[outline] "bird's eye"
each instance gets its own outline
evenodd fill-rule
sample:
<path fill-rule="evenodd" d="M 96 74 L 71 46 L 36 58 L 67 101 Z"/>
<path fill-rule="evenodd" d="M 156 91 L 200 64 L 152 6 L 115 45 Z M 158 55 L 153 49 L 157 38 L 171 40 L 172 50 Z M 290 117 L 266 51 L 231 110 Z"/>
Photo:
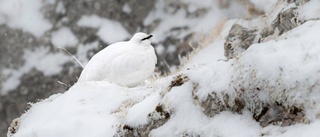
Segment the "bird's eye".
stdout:
<path fill-rule="evenodd" d="M 150 35 L 146 37 L 140 40 L 143 41 L 149 39 L 154 35 Z"/>

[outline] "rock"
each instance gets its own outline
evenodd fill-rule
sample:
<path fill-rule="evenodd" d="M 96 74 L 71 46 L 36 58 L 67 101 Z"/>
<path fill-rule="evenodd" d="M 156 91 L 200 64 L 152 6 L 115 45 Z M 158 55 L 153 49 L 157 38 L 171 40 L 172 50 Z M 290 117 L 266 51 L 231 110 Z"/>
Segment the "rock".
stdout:
<path fill-rule="evenodd" d="M 308 123 L 308 120 L 307 120 L 303 111 L 303 109 L 293 106 L 289 108 L 284 107 L 279 104 L 276 103 L 264 108 L 266 109 L 261 113 L 259 117 L 254 117 L 260 124 L 263 127 L 270 125 L 291 126 L 289 125 L 292 125 L 298 123 Z"/>
<path fill-rule="evenodd" d="M 172 112 L 171 111 L 167 109 L 167 107 L 162 104 L 159 104 L 155 109 L 154 111 L 149 114 L 148 115 L 148 124 L 139 126 L 140 127 L 131 127 L 127 125 L 122 125 L 118 127 L 117 132 L 114 136 L 115 137 L 145 137 L 150 136 L 149 134 L 151 131 L 152 130 L 157 128 L 161 126 L 167 122 L 170 118 Z"/>
<path fill-rule="evenodd" d="M 238 24 L 234 24 L 231 28 L 224 44 L 224 54 L 228 60 L 238 56 L 252 45 L 252 44 L 258 42 L 255 39 L 257 35 L 257 33 L 256 35 L 257 30 L 250 30 Z"/>
<path fill-rule="evenodd" d="M 304 4 L 309 1 L 311 0 L 285 0 L 286 2 L 290 4 L 290 3 L 294 3 L 298 6 L 300 6 Z"/>
<path fill-rule="evenodd" d="M 217 93 L 213 91 L 209 94 L 208 94 L 204 100 L 199 100 L 199 97 L 197 96 L 198 88 L 199 85 L 195 83 L 194 82 L 193 87 L 192 94 L 194 102 L 194 104 L 195 104 L 201 107 L 204 114 L 209 117 L 213 117 L 223 111 L 229 111 L 237 113 L 242 113 L 242 111 L 245 107 L 245 103 L 243 99 L 237 97 L 235 98 L 231 98 L 229 97 L 231 96 L 224 92 L 220 93 Z"/>
<path fill-rule="evenodd" d="M 293 7 L 286 10 L 282 11 L 278 14 L 276 19 L 273 22 L 272 26 L 275 30 L 277 28 L 279 31 L 279 35 L 281 35 L 283 33 L 293 29 L 293 28 L 297 27 L 297 26 L 302 24 L 302 22 L 298 20 L 297 7 Z"/>
<path fill-rule="evenodd" d="M 184 83 L 190 80 L 188 76 L 181 74 L 180 74 L 176 76 L 172 82 L 171 80 L 171 84 L 169 86 L 169 90 L 170 90 L 174 87 L 183 85 Z"/>

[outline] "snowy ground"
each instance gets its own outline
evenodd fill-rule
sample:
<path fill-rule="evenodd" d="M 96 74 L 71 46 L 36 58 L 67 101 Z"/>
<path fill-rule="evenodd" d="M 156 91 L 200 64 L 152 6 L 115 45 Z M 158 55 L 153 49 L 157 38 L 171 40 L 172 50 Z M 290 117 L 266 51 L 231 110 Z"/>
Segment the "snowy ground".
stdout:
<path fill-rule="evenodd" d="M 83 137 L 92 136 L 96 137 L 103 136 L 120 136 L 129 134 L 136 135 L 138 130 L 147 127 L 151 127 L 150 131 L 142 129 L 139 134 L 145 133 L 150 136 L 158 137 L 165 136 L 189 136 L 256 137 L 260 136 L 267 137 L 318 137 L 320 133 L 320 94 L 319 90 L 320 84 L 320 42 L 318 36 L 320 29 L 319 15 L 313 13 L 320 10 L 320 4 L 317 0 L 313 0 L 298 8 L 299 19 L 307 20 L 303 24 L 289 31 L 265 41 L 251 45 L 248 49 L 237 57 L 225 62 L 224 49 L 224 41 L 233 23 L 237 23 L 253 29 L 261 29 L 265 25 L 260 25 L 261 21 L 267 24 L 271 24 L 278 12 L 293 5 L 271 3 L 266 2 L 262 4 L 252 0 L 256 6 L 267 5 L 275 10 L 266 9 L 268 17 L 258 17 L 252 20 L 243 20 L 239 19 L 227 20 L 220 26 L 220 19 L 235 11 L 230 10 L 224 11 L 212 7 L 202 19 L 185 18 L 187 11 L 182 10 L 172 14 L 167 14 L 158 9 L 164 8 L 163 1 L 158 2 L 155 10 L 149 14 L 144 23 L 149 23 L 160 18 L 163 22 L 153 31 L 156 43 L 170 36 L 182 37 L 192 32 L 200 33 L 204 32 L 208 34 L 216 24 L 222 29 L 214 34 L 214 38 L 210 35 L 206 36 L 207 41 L 203 42 L 202 48 L 194 52 L 178 71 L 165 77 L 149 79 L 145 84 L 134 88 L 121 87 L 115 84 L 102 81 L 92 82 L 78 82 L 64 93 L 54 95 L 37 103 L 31 105 L 32 107 L 12 124 L 7 136 L 18 137 L 67 137 L 72 136 Z M 270 124 L 261 127 L 261 122 L 253 118 L 256 108 L 264 104 L 272 104 L 276 102 L 286 107 L 297 106 L 302 107 L 305 114 L 305 121 L 287 126 L 282 126 Z M 103 36 L 107 32 L 103 26 L 113 24 L 116 29 L 120 27 L 118 23 L 107 19 L 103 19 L 97 16 L 84 16 L 76 23 L 80 26 L 100 29 L 96 35 L 108 42 L 117 41 Z M 234 99 L 242 98 L 246 105 L 238 112 L 230 110 L 221 110 L 217 107 L 217 112 L 209 116 L 205 113 L 208 109 L 203 107 L 209 95 L 215 95 L 218 99 L 228 95 L 228 99 L 217 102 L 217 105 L 235 104 Z M 55 34 L 51 41 L 58 46 L 64 47 L 71 46 L 78 43 L 68 28 L 60 28 Z M 214 4 L 207 1 L 200 5 L 191 1 L 184 1 L 192 5 L 187 9 L 192 11 L 200 7 L 207 7 Z M 183 26 L 188 26 L 193 28 L 177 34 L 168 30 Z M 71 37 L 66 41 L 60 40 L 61 34 Z M 40 70 L 44 69 L 40 63 L 31 65 Z M 124 30 L 120 32 L 124 39 L 128 37 L 128 33 Z M 47 71 L 46 76 L 59 72 L 55 69 L 55 71 Z M 21 72 L 26 71 L 31 66 L 21 67 Z M 66 56 L 57 54 L 48 59 Z M 231 9 L 241 9 L 236 7 L 241 5 L 233 4 Z M 79 57 L 80 61 L 87 62 L 85 58 Z M 46 53 L 45 47 L 39 53 Z M 124 8 L 125 12 L 130 12 L 129 8 Z M 243 11 L 239 10 L 239 14 L 247 14 Z M 180 22 L 171 22 L 173 18 Z M 54 65 L 48 68 L 58 68 Z M 20 77 L 18 72 L 14 77 Z M 90 47 L 98 45 L 93 43 Z M 176 78 L 181 74 L 182 78 Z M 197 20 L 201 20 L 200 24 Z"/>

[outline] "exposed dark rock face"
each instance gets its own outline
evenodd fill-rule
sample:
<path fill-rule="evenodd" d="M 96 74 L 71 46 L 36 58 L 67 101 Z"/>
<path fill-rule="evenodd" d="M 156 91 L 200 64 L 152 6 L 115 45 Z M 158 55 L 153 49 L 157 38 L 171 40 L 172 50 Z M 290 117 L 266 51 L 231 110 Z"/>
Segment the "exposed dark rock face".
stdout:
<path fill-rule="evenodd" d="M 143 27 L 142 24 L 143 19 L 147 16 L 149 12 L 153 9 L 155 2 L 154 0 L 148 1 L 149 0 L 135 1 L 129 1 L 129 2 L 122 0 L 117 1 L 107 0 L 108 1 L 102 0 L 96 1 L 92 2 L 92 1 L 83 0 L 77 1 L 77 4 L 73 3 L 75 2 L 71 0 L 62 0 L 66 8 L 66 12 L 65 17 L 69 18 L 71 24 L 76 23 L 77 20 L 83 15 L 87 15 L 96 14 L 102 17 L 110 19 L 116 20 L 122 23 L 123 26 L 132 34 L 136 32 L 138 27 Z M 131 13 L 125 13 L 122 9 L 125 4 L 129 4 L 127 5 L 132 9 Z M 85 9 L 87 10 L 82 10 Z"/>
<path fill-rule="evenodd" d="M 28 102 L 35 102 L 39 99 L 45 98 L 52 94 L 50 88 L 57 89 L 52 91 L 59 91 L 59 87 L 63 87 L 57 83 L 57 79 L 49 77 L 45 77 L 40 72 L 30 71 L 29 74 L 25 75 L 21 77 L 21 84 L 15 89 L 7 94 L 3 96 L 0 95 L 0 103 L 2 107 L 0 107 L 0 136 L 5 135 L 8 127 L 12 120 L 24 112 Z M 0 72 L 1 74 L 3 69 L 18 69 L 24 65 L 25 61 L 23 58 L 24 49 L 33 49 L 41 45 L 47 43 L 41 38 L 38 39 L 28 33 L 23 32 L 20 30 L 10 29 L 5 26 L 0 26 L 0 47 Z M 7 78 L 1 75 L 0 79 L 1 85 Z M 50 83 L 50 87 L 42 88 L 44 86 L 48 86 L 48 81 L 53 81 Z"/>
<path fill-rule="evenodd" d="M 0 25 L 0 38 L 1 42 L 0 55 L 0 60 L 1 64 L 0 69 L 9 68 L 17 69 L 23 65 L 24 61 L 22 57 L 23 53 L 22 47 L 25 48 L 32 48 L 39 43 L 34 36 L 28 33 L 23 32 L 20 30 L 14 30 L 2 25 L 1 27 Z"/>

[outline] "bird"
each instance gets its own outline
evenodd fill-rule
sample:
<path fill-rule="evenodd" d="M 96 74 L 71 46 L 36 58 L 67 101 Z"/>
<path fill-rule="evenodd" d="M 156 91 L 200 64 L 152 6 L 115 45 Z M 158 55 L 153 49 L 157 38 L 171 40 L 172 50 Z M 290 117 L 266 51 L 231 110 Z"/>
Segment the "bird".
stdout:
<path fill-rule="evenodd" d="M 128 41 L 115 43 L 108 46 L 94 55 L 85 66 L 78 79 L 78 82 L 95 81 L 108 81 L 115 84 L 126 87 L 134 87 L 141 84 L 154 73 L 155 67 L 157 63 L 157 59 L 155 51 L 152 45 L 150 40 L 152 36 L 142 32 L 138 32 Z"/>

